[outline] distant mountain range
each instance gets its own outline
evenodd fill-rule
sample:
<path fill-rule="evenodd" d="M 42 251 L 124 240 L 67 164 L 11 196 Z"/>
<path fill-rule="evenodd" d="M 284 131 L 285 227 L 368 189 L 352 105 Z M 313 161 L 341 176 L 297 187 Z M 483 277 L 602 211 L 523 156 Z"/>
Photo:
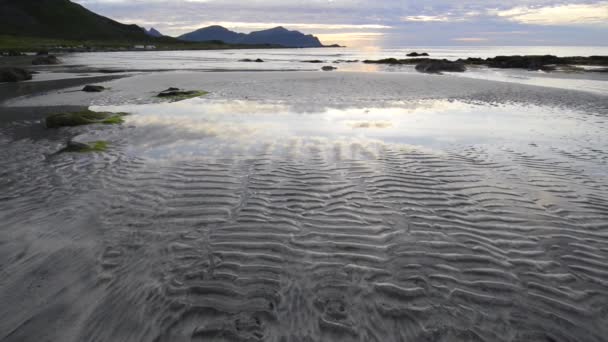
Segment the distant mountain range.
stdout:
<path fill-rule="evenodd" d="M 266 30 L 252 32 L 248 34 L 234 32 L 221 26 L 210 26 L 179 36 L 178 39 L 195 42 L 212 41 L 222 41 L 229 44 L 266 44 L 279 45 L 287 47 L 322 47 L 324 46 L 316 36 L 304 34 L 298 31 L 292 31 L 288 30 L 283 27 L 278 27 Z"/>
<path fill-rule="evenodd" d="M 212 42 L 217 45 L 219 41 L 229 44 L 294 47 L 324 47 L 318 38 L 312 35 L 306 35 L 297 31 L 291 31 L 281 27 L 246 34 L 234 32 L 220 26 L 212 26 L 189 33 L 176 38 L 165 36 L 154 28 L 147 29 L 134 25 L 126 25 L 90 11 L 84 7 L 69 0 L 0 0 L 0 35 L 15 36 L 18 42 L 19 37 L 69 40 L 78 41 L 106 41 L 128 43 L 146 43 L 181 44 L 185 42 Z"/>
<path fill-rule="evenodd" d="M 138 25 L 125 25 L 94 13 L 80 5 L 67 0 L 0 0 L 0 34 L 5 34 L 21 36 L 83 40 L 150 40 L 149 36 Z"/>

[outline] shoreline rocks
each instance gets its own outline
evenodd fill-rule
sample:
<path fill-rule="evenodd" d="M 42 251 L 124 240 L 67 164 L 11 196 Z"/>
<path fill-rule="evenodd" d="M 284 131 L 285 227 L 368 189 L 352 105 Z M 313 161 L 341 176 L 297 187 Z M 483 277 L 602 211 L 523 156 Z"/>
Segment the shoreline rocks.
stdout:
<path fill-rule="evenodd" d="M 32 79 L 32 73 L 27 70 L 21 68 L 11 67 L 0 67 L 0 82 L 18 82 Z"/>
<path fill-rule="evenodd" d="M 84 92 L 101 92 L 105 90 L 105 87 L 97 85 L 87 85 L 81 90 Z"/>
<path fill-rule="evenodd" d="M 364 63 L 369 64 L 403 65 L 424 64 L 419 68 L 424 69 L 431 63 L 437 63 L 437 67 L 443 63 L 445 67 L 450 68 L 454 67 L 448 63 L 456 63 L 463 66 L 471 65 L 486 66 L 491 68 L 512 69 L 540 70 L 548 72 L 558 70 L 558 68 L 567 68 L 573 65 L 581 65 L 608 66 L 608 56 L 572 57 L 559 57 L 551 55 L 535 56 L 516 56 L 498 56 L 486 59 L 480 58 L 474 58 L 460 59 L 454 62 L 446 60 L 433 59 L 429 58 L 413 58 L 403 59 L 389 58 L 378 60 L 365 60 Z"/>
<path fill-rule="evenodd" d="M 446 59 L 442 61 L 428 61 L 417 64 L 415 68 L 418 72 L 439 74 L 443 72 L 465 72 L 467 69 L 463 63 L 447 61 Z"/>
<path fill-rule="evenodd" d="M 60 60 L 55 56 L 53 55 L 41 55 L 36 58 L 32 61 L 32 65 L 55 65 L 60 64 Z"/>
<path fill-rule="evenodd" d="M 421 53 L 415 52 L 413 52 L 408 54 L 405 56 L 412 57 L 428 57 L 429 55 L 429 54 L 425 52 Z"/>
<path fill-rule="evenodd" d="M 331 66 L 323 66 L 321 69 L 321 70 L 326 71 L 332 71 L 337 69 L 337 67 Z"/>

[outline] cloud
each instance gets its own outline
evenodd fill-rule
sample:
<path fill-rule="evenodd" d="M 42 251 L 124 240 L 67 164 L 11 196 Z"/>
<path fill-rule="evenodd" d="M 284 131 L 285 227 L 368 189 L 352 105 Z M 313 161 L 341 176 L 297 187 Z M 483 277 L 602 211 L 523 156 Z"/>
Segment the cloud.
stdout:
<path fill-rule="evenodd" d="M 532 45 L 542 41 L 547 44 L 608 45 L 608 41 L 605 37 L 608 24 L 608 0 L 495 0 L 428 0 L 423 2 L 410 0 L 172 0 L 73 0 L 96 12 L 122 22 L 133 23 L 148 27 L 153 26 L 165 34 L 176 36 L 208 25 L 221 25 L 238 32 L 247 32 L 279 26 L 324 37 L 329 41 L 357 40 L 359 44 L 388 44 L 392 46 L 433 45 L 469 43 L 504 45 Z M 478 40 L 459 40 L 473 37 Z"/>
<path fill-rule="evenodd" d="M 506 10 L 502 10 L 490 11 L 490 13 L 494 13 L 499 17 L 505 18 L 508 20 L 524 24 L 535 25 L 608 25 L 608 2 L 601 2 L 592 4 L 572 4 L 533 8 L 531 7 L 517 7 Z"/>

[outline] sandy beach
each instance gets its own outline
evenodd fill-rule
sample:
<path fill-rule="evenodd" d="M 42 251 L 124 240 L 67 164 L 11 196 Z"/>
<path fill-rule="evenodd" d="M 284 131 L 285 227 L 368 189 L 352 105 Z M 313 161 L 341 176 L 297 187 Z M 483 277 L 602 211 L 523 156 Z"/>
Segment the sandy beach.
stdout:
<path fill-rule="evenodd" d="M 608 96 L 600 92 L 446 75 L 380 72 L 263 71 L 201 72 L 179 70 L 82 77 L 0 85 L 0 341 L 604 341 L 608 330 L 608 234 Z M 85 108 L 103 112 L 126 112 L 123 125 L 95 125 L 47 129 L 43 119 L 51 113 Z M 70 139 L 83 142 L 106 141 L 110 148 L 98 153 L 59 153 Z M 207 95 L 173 103 L 155 96 L 169 87 L 206 91 Z M 108 88 L 101 93 L 85 93 L 79 90 L 88 83 Z M 605 76 L 568 76 L 564 78 L 605 82 Z"/>

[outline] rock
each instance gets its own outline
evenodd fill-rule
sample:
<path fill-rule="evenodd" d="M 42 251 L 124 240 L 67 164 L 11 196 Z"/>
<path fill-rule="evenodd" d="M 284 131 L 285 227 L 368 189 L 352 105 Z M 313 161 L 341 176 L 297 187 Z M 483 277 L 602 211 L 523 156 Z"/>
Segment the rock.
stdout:
<path fill-rule="evenodd" d="M 547 65 L 567 64 L 564 59 L 552 55 L 536 56 L 499 56 L 492 58 L 487 58 L 486 63 L 489 67 L 496 68 L 516 68 L 532 70 L 541 70 L 541 68 Z"/>
<path fill-rule="evenodd" d="M 187 90 L 182 90 L 178 88 L 173 88 L 173 87 L 159 93 L 156 97 L 163 98 L 167 98 L 173 101 L 179 101 L 202 96 L 208 94 L 208 93 L 204 91 L 194 90 L 189 91 Z"/>
<path fill-rule="evenodd" d="M 32 62 L 33 65 L 53 65 L 60 64 L 59 60 L 56 56 L 50 55 L 47 56 L 40 56 L 34 59 Z"/>
<path fill-rule="evenodd" d="M 32 80 L 32 73 L 24 69 L 11 67 L 0 67 L 0 82 L 17 82 L 27 80 Z"/>
<path fill-rule="evenodd" d="M 433 61 L 423 62 L 419 64 L 415 67 L 417 71 L 424 73 L 431 73 L 452 72 L 463 72 L 467 70 L 464 64 L 457 62 L 453 62 L 444 60 L 442 61 Z"/>
<path fill-rule="evenodd" d="M 46 118 L 46 127 L 49 128 L 70 127 L 93 124 L 119 124 L 125 121 L 122 117 L 128 114 L 124 113 L 95 112 L 90 110 L 82 110 L 84 111 L 61 113 L 51 115 Z"/>
<path fill-rule="evenodd" d="M 308 63 L 324 63 L 324 61 L 320 60 L 305 60 L 301 62 Z"/>
<path fill-rule="evenodd" d="M 87 85 L 81 90 L 84 92 L 101 92 L 106 89 L 105 88 L 105 87 L 97 85 Z"/>
<path fill-rule="evenodd" d="M 265 61 L 259 58 L 255 60 L 254 60 L 247 58 L 245 59 L 238 60 L 241 62 L 254 62 L 261 63 Z"/>
<path fill-rule="evenodd" d="M 331 66 L 323 66 L 321 69 L 324 71 L 332 71 L 337 69 L 337 67 Z"/>
<path fill-rule="evenodd" d="M 421 53 L 413 52 L 406 55 L 409 57 L 428 57 L 429 55 L 429 54 L 425 52 L 426 53 Z"/>
<path fill-rule="evenodd" d="M 40 50 L 42 51 L 38 51 L 36 55 L 39 56 L 45 56 L 49 55 L 49 52 L 45 50 Z"/>
<path fill-rule="evenodd" d="M 156 96 L 161 97 L 173 97 L 178 96 L 191 95 L 195 93 L 197 93 L 197 91 L 190 91 L 182 90 L 178 88 L 170 88 L 166 90 L 161 92 Z"/>

